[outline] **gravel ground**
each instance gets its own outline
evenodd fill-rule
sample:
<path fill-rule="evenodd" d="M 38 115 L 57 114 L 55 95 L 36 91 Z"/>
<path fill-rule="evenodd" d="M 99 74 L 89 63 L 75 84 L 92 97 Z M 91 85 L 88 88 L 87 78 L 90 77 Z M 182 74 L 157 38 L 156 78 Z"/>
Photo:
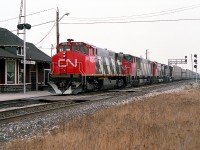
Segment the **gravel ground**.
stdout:
<path fill-rule="evenodd" d="M 121 97 L 112 98 L 111 100 L 107 101 L 94 102 L 90 104 L 85 104 L 68 108 L 57 110 L 56 111 L 37 115 L 25 118 L 22 120 L 13 120 L 9 122 L 0 124 L 0 144 L 4 144 L 4 143 L 17 138 L 29 138 L 33 137 L 37 134 L 38 135 L 42 135 L 48 133 L 49 133 L 49 131 L 53 130 L 58 127 L 58 125 L 62 122 L 66 122 L 73 118 L 80 117 L 89 114 L 91 114 L 97 111 L 114 106 L 118 105 L 122 105 L 130 102 L 138 100 L 142 100 L 144 98 L 153 96 L 158 95 L 163 93 L 167 93 L 178 92 L 182 90 L 199 86 L 199 85 L 195 83 L 190 81 L 185 81 L 187 82 L 183 82 L 171 85 L 167 85 L 161 88 L 154 90 L 148 90 L 150 91 L 144 93 L 140 92 L 128 93 Z M 44 128 L 49 130 L 44 133 L 44 132 Z"/>

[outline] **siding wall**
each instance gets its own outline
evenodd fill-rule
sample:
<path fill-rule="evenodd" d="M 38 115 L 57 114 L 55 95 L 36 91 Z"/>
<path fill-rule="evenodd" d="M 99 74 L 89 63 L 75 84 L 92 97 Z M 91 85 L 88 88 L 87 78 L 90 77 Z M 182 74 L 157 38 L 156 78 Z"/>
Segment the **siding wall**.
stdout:
<path fill-rule="evenodd" d="M 4 85 L 5 83 L 5 59 L 0 59 L 0 85 L 1 83 L 0 88 L 0 93 L 6 93 L 10 92 L 8 93 L 19 92 L 23 92 L 23 83 L 19 84 L 18 82 L 16 85 L 8 85 L 10 84 Z M 50 69 L 50 64 L 48 63 L 41 62 L 37 62 L 37 65 L 31 65 L 27 64 L 26 67 L 26 83 L 31 83 L 30 77 L 31 71 L 36 71 L 36 66 L 38 66 L 38 83 L 39 85 L 43 83 L 44 83 L 44 69 Z M 31 89 L 31 84 L 28 84 L 27 87 L 27 91 L 30 91 Z M 23 64 L 20 64 L 20 68 L 18 69 L 21 69 Z M 19 75 L 17 73 L 17 79 Z"/>
<path fill-rule="evenodd" d="M 5 84 L 5 59 L 0 59 L 0 84 Z"/>
<path fill-rule="evenodd" d="M 44 82 L 44 69 L 50 69 L 50 64 L 46 63 L 38 63 L 38 82 L 39 84 L 43 82 Z"/>

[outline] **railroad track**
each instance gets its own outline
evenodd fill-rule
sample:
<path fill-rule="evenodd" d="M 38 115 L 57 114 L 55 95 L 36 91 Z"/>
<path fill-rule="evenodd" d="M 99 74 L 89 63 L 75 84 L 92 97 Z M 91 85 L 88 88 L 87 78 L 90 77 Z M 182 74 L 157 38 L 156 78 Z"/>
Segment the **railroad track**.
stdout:
<path fill-rule="evenodd" d="M 84 93 L 79 95 L 57 96 L 47 96 L 31 98 L 6 102 L 1 103 L 0 105 L 0 122 L 3 121 L 11 119 L 16 118 L 22 117 L 30 115 L 37 114 L 49 111 L 57 110 L 62 108 L 69 107 L 76 105 L 78 105 L 88 103 L 88 104 L 97 101 L 107 100 L 118 97 L 117 98 L 125 96 L 126 97 L 133 97 L 141 94 L 145 94 L 149 92 L 160 88 L 166 85 L 162 83 L 162 84 L 143 86 L 142 86 L 138 88 L 132 88 L 134 87 L 121 89 L 108 90 L 104 92 L 100 91 L 88 93 Z M 167 86 L 172 86 L 175 84 L 168 83 Z M 1 110 L 1 109 L 2 108 L 7 108 L 3 110 Z"/>
<path fill-rule="evenodd" d="M 12 140 L 16 139 L 20 137 L 25 138 L 34 136 L 31 134 L 34 133 L 43 134 L 43 129 L 47 127 L 50 131 L 54 127 L 60 125 L 60 124 L 77 117 L 81 117 L 88 114 L 93 114 L 93 113 L 104 109 L 123 104 L 127 104 L 127 102 L 134 102 L 135 100 L 139 100 L 146 94 L 153 93 L 149 95 L 151 95 L 155 92 L 161 93 L 167 90 L 179 89 L 192 87 L 193 82 L 189 81 L 190 82 L 181 82 L 165 84 L 161 84 L 148 86 L 143 86 L 135 88 L 116 89 L 116 91 L 112 90 L 102 92 L 102 91 L 87 93 L 83 93 L 79 95 L 58 96 L 34 97 L 27 99 L 30 100 L 35 100 L 48 101 L 49 104 L 58 104 L 57 107 L 52 106 L 48 105 L 50 107 L 49 110 L 44 108 L 45 106 L 39 110 L 35 111 L 27 112 L 25 111 L 20 114 L 20 110 L 17 114 L 7 114 L 6 119 L 5 117 L 0 119 L 0 144 Z M 65 101 L 73 101 L 65 105 L 60 105 Z"/>
<path fill-rule="evenodd" d="M 0 106 L 0 111 L 3 109 L 15 107 L 22 107 L 27 105 L 31 105 L 41 103 L 43 102 L 39 100 L 33 100 L 35 101 L 28 99 L 17 99 L 15 100 L 5 101 L 1 101 Z"/>
<path fill-rule="evenodd" d="M 66 96 L 53 96 L 42 97 L 43 99 L 43 100 L 39 97 L 35 98 L 37 99 L 31 98 L 27 100 L 22 100 L 20 103 L 20 100 L 12 102 L 12 104 L 6 103 L 0 105 L 4 107 L 6 106 L 7 108 L 2 108 L 1 106 L 0 112 L 0 122 L 3 121 L 10 119 L 22 117 L 24 117 L 28 115 L 31 115 L 44 112 L 51 111 L 67 107 L 70 107 L 75 105 L 79 105 L 83 103 L 88 103 L 93 101 L 94 100 L 103 100 L 108 99 L 114 97 L 112 96 L 102 96 L 102 95 L 97 97 L 92 100 L 91 97 L 93 96 L 80 96 L 64 100 L 64 97 L 66 98 Z M 41 104 L 39 101 L 43 101 L 42 102 Z M 34 103 L 34 101 L 38 101 L 37 102 Z M 8 106 L 13 106 L 11 107 L 7 107 Z"/>

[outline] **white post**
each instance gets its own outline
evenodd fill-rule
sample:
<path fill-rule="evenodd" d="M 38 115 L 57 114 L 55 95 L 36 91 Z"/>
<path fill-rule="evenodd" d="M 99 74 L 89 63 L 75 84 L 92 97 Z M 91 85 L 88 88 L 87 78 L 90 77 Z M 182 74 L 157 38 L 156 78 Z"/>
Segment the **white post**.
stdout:
<path fill-rule="evenodd" d="M 194 68 L 193 64 L 192 53 L 191 55 L 191 59 L 192 71 L 193 73 L 193 66 Z"/>
<path fill-rule="evenodd" d="M 196 84 L 197 82 L 197 67 L 196 69 Z"/>
<path fill-rule="evenodd" d="M 24 95 L 26 92 L 26 29 L 24 26 Z M 26 0 L 24 0 L 24 25 L 26 22 Z"/>

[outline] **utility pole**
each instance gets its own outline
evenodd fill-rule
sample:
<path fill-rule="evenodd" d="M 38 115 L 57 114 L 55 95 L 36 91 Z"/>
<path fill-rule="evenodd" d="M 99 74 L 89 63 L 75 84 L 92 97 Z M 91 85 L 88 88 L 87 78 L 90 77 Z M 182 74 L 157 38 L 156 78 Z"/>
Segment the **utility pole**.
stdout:
<path fill-rule="evenodd" d="M 24 23 L 22 24 L 18 24 L 17 27 L 18 30 L 23 30 L 24 32 L 23 31 L 24 39 L 24 50 L 23 48 L 24 52 L 24 56 L 23 61 L 24 65 L 23 76 L 24 80 L 23 78 L 24 86 L 24 95 L 26 92 L 26 29 L 31 29 L 31 25 L 26 23 L 26 0 L 24 0 L 24 16 L 21 16 L 22 12 L 21 13 L 22 7 L 23 2 L 21 2 L 20 17 L 19 23 L 20 21 L 21 23 L 21 17 L 24 17 Z M 19 35 L 19 32 L 18 33 Z"/>
<path fill-rule="evenodd" d="M 146 49 L 146 59 L 148 59 L 148 49 Z"/>
<path fill-rule="evenodd" d="M 57 45 L 59 44 L 59 35 L 60 37 L 59 32 L 59 9 L 57 7 L 56 16 L 56 33 Z"/>
<path fill-rule="evenodd" d="M 67 17 L 69 14 L 70 13 L 65 13 L 60 19 L 59 16 L 59 10 L 57 7 L 56 16 L 56 38 L 57 42 L 56 42 L 58 46 L 59 42 L 60 35 L 59 30 L 59 23 L 62 18 L 66 15 Z"/>
<path fill-rule="evenodd" d="M 21 0 L 21 2 L 20 11 L 18 24 L 21 24 L 22 11 L 23 5 L 23 0 Z M 18 28 L 17 29 L 17 34 L 19 37 L 20 32 Z"/>
<path fill-rule="evenodd" d="M 24 95 L 26 92 L 26 28 L 24 27 Z M 26 24 L 26 0 L 24 0 L 24 26 Z"/>

